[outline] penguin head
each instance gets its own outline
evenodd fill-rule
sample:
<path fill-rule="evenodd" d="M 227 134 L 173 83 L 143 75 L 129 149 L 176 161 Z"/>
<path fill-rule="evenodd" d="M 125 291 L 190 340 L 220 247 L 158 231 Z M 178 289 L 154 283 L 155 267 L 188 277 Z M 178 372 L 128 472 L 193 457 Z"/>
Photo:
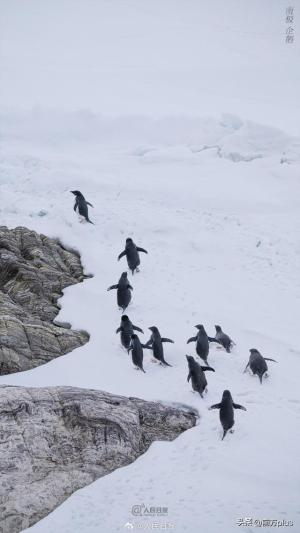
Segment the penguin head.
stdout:
<path fill-rule="evenodd" d="M 222 332 L 221 326 L 217 325 L 215 325 L 216 332 Z"/>
<path fill-rule="evenodd" d="M 127 238 L 126 240 L 126 244 L 130 244 L 134 242 L 133 241 L 132 238 Z"/>
<path fill-rule="evenodd" d="M 138 338 L 139 337 L 135 334 L 132 334 L 131 337 L 132 340 L 134 340 Z"/>
<path fill-rule="evenodd" d="M 123 272 L 121 275 L 121 278 L 127 278 L 127 272 Z"/>
<path fill-rule="evenodd" d="M 154 333 L 157 333 L 158 332 L 158 328 L 156 326 L 152 326 L 152 327 L 147 328 Z"/>
<path fill-rule="evenodd" d="M 194 361 L 195 363 L 194 357 L 192 356 L 186 355 L 186 358 L 189 365 L 193 364 Z"/>
<path fill-rule="evenodd" d="M 123 322 L 128 322 L 129 321 L 129 317 L 126 315 L 122 315 L 121 320 Z"/>
<path fill-rule="evenodd" d="M 81 192 L 77 190 L 73 190 L 75 191 L 69 191 L 76 196 L 83 196 Z"/>
<path fill-rule="evenodd" d="M 201 324 L 199 324 L 195 326 L 199 331 L 205 331 L 204 328 L 205 327 Z"/>
<path fill-rule="evenodd" d="M 249 350 L 251 355 L 260 354 L 260 352 L 256 349 L 251 349 Z"/>
<path fill-rule="evenodd" d="M 225 400 L 232 399 L 232 398 L 231 394 L 229 390 L 224 390 L 223 392 L 222 401 Z"/>

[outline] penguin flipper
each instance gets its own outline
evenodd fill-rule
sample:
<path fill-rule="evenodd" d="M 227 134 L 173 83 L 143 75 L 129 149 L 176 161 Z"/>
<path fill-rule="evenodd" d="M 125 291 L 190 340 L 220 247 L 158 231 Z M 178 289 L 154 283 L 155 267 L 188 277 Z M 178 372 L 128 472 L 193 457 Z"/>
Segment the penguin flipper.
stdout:
<path fill-rule="evenodd" d="M 91 206 L 93 208 L 94 207 L 90 202 L 86 201 L 87 205 Z"/>
<path fill-rule="evenodd" d="M 137 251 L 146 253 L 147 254 L 149 253 L 144 249 L 140 247 L 137 247 Z"/>
<path fill-rule="evenodd" d="M 129 283 L 127 286 L 128 289 L 133 290 L 133 288 Z"/>
<path fill-rule="evenodd" d="M 192 375 L 190 371 L 187 377 L 187 381 L 188 383 Z"/>
<path fill-rule="evenodd" d="M 74 208 L 73 208 L 76 213 L 76 210 L 78 206 L 78 200 L 76 199 L 74 206 Z"/>
<path fill-rule="evenodd" d="M 150 337 L 149 341 L 146 342 L 145 347 L 147 348 L 151 348 L 152 343 L 153 345 L 153 341 Z"/>
<path fill-rule="evenodd" d="M 221 403 L 217 403 L 219 404 L 214 404 L 208 408 L 210 409 L 208 410 L 216 409 L 220 409 L 221 407 Z"/>
<path fill-rule="evenodd" d="M 209 342 L 214 342 L 222 345 L 222 343 L 220 341 L 213 337 L 209 337 L 209 336 L 207 337 Z"/>
<path fill-rule="evenodd" d="M 171 367 L 173 366 L 167 362 L 163 359 L 162 362 L 164 366 L 168 366 Z"/>
<path fill-rule="evenodd" d="M 142 348 L 147 349 L 152 349 L 152 347 L 147 343 L 145 344 L 141 344 Z"/>
<path fill-rule="evenodd" d="M 197 338 L 198 337 L 192 337 L 188 339 L 187 344 L 191 342 L 196 342 Z"/>
<path fill-rule="evenodd" d="M 118 261 L 124 256 L 126 255 L 126 250 L 125 250 L 121 252 L 118 257 Z"/>
<path fill-rule="evenodd" d="M 168 338 L 161 338 L 162 343 L 163 342 L 174 343 L 174 341 Z"/>
<path fill-rule="evenodd" d="M 204 371 L 211 371 L 215 372 L 215 371 L 212 367 L 206 366 L 201 366 L 201 369 Z"/>
<path fill-rule="evenodd" d="M 133 327 L 132 325 L 133 329 L 142 333 L 144 333 L 142 329 L 138 327 L 133 325 Z"/>
<path fill-rule="evenodd" d="M 116 331 L 116 334 L 122 331 L 122 328 L 120 327 L 118 327 Z"/>
<path fill-rule="evenodd" d="M 268 361 L 277 362 L 277 361 L 271 358 L 265 358 L 264 356 L 264 360 Z"/>
<path fill-rule="evenodd" d="M 248 410 L 243 406 L 239 404 L 237 404 L 233 402 L 233 404 L 232 404 L 235 409 L 240 409 L 246 411 Z"/>
<path fill-rule="evenodd" d="M 114 289 L 118 289 L 118 284 L 116 284 L 111 286 L 106 290 L 109 291 Z"/>

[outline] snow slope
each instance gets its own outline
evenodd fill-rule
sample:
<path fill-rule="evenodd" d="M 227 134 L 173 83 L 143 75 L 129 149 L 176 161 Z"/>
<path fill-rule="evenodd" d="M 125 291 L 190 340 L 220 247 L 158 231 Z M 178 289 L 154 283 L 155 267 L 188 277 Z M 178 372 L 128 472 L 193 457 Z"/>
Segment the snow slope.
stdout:
<path fill-rule="evenodd" d="M 120 470 L 73 495 L 66 503 L 34 527 L 33 531 L 85 532 L 122 531 L 127 521 L 142 523 L 130 514 L 134 504 L 168 506 L 168 522 L 175 525 L 177 531 L 197 531 L 199 522 L 207 532 L 236 530 L 236 519 L 244 517 L 298 520 L 299 477 L 295 464 L 299 442 L 299 408 L 298 375 L 300 370 L 297 306 L 299 302 L 299 240 L 295 229 L 299 220 L 299 145 L 297 140 L 257 124 L 246 124 L 236 117 L 224 117 L 219 121 L 199 121 L 198 139 L 192 137 L 190 144 L 150 144 L 139 134 L 140 144 L 119 139 L 114 143 L 76 141 L 52 146 L 43 141 L 30 147 L 21 140 L 6 139 L 2 144 L 3 169 L 1 175 L 1 222 L 10 226 L 25 225 L 47 234 L 60 237 L 65 243 L 80 250 L 86 271 L 95 277 L 65 291 L 59 318 L 91 332 L 91 341 L 82 348 L 32 371 L 1 377 L 0 382 L 30 386 L 71 385 L 102 389 L 125 395 L 190 404 L 198 408 L 201 418 L 198 426 L 172 443 L 157 443 L 134 464 Z M 163 368 L 150 362 L 150 352 L 145 351 L 145 374 L 135 371 L 115 332 L 120 319 L 115 293 L 105 289 L 117 280 L 127 264 L 116 259 L 128 235 L 150 251 L 148 256 L 143 255 L 141 272 L 133 277 L 133 300 L 127 313 L 145 332 L 143 339 L 148 340 L 147 326 L 158 325 L 163 335 L 174 338 L 175 344 L 166 346 L 166 358 L 174 367 Z M 231 356 L 211 345 L 210 362 L 217 372 L 208 374 L 209 392 L 204 400 L 192 393 L 187 381 L 185 353 L 194 354 L 194 344 L 186 345 L 187 338 L 195 334 L 194 324 L 203 322 L 211 335 L 219 322 L 237 343 Z M 207 411 L 208 406 L 219 401 L 224 388 L 230 389 L 236 402 L 244 404 L 248 412 L 236 412 L 236 431 L 222 442 L 218 413 Z M 257 347 L 264 355 L 274 357 L 279 364 L 270 363 L 270 378 L 260 385 L 258 379 L 243 373 L 250 347 Z M 90 214 L 95 226 L 79 223 L 73 211 L 73 198 L 69 191 L 75 188 L 82 190 L 95 207 Z M 248 160 L 228 157 L 229 153 L 259 157 Z M 203 149 L 202 137 L 219 148 Z M 183 134 L 185 125 L 179 121 L 177 130 Z M 281 164 L 284 154 L 292 159 Z M 176 129 L 172 123 L 169 127 L 175 137 Z"/>
<path fill-rule="evenodd" d="M 299 446 L 299 394 L 300 348 L 297 334 L 300 290 L 299 196 L 300 141 L 299 136 L 299 69 L 295 68 L 300 43 L 284 44 L 286 1 L 173 2 L 61 2 L 41 3 L 27 0 L 25 9 L 13 0 L 3 6 L 1 63 L 7 75 L 2 86 L 0 177 L 0 225 L 24 225 L 51 236 L 80 251 L 86 272 L 95 277 L 65 290 L 59 318 L 91 332 L 91 341 L 83 347 L 33 371 L 0 377 L 0 383 L 31 386 L 68 385 L 102 389 L 119 394 L 193 405 L 200 411 L 199 425 L 172 443 L 156 443 L 132 465 L 114 472 L 80 491 L 30 530 L 36 533 L 98 533 L 123 531 L 127 521 L 150 528 L 152 523 L 173 523 L 176 532 L 254 532 L 257 528 L 237 526 L 238 518 L 294 520 L 293 532 L 299 530 L 299 470 L 296 463 Z M 151 362 L 150 352 L 145 351 L 145 374 L 135 371 L 115 332 L 120 320 L 115 293 L 105 291 L 126 269 L 126 260 L 116 261 L 128 235 L 150 252 L 142 257 L 141 273 L 133 277 L 133 300 L 128 310 L 129 317 L 146 332 L 142 339 L 148 340 L 147 326 L 157 325 L 163 335 L 175 339 L 175 345 L 166 345 L 166 358 L 174 367 L 165 369 Z M 190 391 L 185 353 L 194 355 L 194 345 L 185 343 L 201 322 L 212 336 L 215 324 L 221 324 L 237 343 L 231 356 L 211 344 L 210 363 L 217 371 L 208 375 L 208 393 L 204 400 Z M 222 442 L 218 413 L 207 408 L 220 400 L 224 389 L 229 387 L 236 402 L 245 405 L 247 412 L 236 411 L 236 431 Z M 252 346 L 279 362 L 269 364 L 270 376 L 261 386 L 257 378 L 243 373 Z M 95 207 L 89 213 L 96 226 L 79 223 L 73 211 L 73 198 L 69 190 L 80 189 Z M 131 507 L 139 505 L 169 507 L 165 519 L 133 517 Z"/>

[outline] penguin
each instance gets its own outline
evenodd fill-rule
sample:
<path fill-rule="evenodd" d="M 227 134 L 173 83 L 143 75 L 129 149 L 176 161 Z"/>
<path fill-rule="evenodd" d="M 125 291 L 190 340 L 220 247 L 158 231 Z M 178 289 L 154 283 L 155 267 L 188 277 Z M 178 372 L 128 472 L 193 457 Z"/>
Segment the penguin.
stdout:
<path fill-rule="evenodd" d="M 131 343 L 129 348 L 128 349 L 128 354 L 131 350 L 132 354 L 132 361 L 134 365 L 145 373 L 145 371 L 143 367 L 143 349 L 145 346 L 140 342 L 139 338 L 136 334 L 132 334 L 131 337 Z"/>
<path fill-rule="evenodd" d="M 215 336 L 215 340 L 219 342 L 225 349 L 229 354 L 231 351 L 231 349 L 234 344 L 234 343 L 230 337 L 222 331 L 222 330 L 221 326 L 217 325 L 215 325 L 216 332 Z"/>
<path fill-rule="evenodd" d="M 142 252 L 148 254 L 148 252 L 144 249 L 140 247 L 137 247 L 136 245 L 131 238 L 127 238 L 126 241 L 125 250 L 119 254 L 118 259 L 118 261 L 124 256 L 126 255 L 128 266 L 131 271 L 133 276 L 135 269 L 138 273 L 139 270 L 138 267 L 140 264 L 140 260 L 139 253 L 137 252 Z"/>
<path fill-rule="evenodd" d="M 212 367 L 199 365 L 195 360 L 194 357 L 186 355 L 187 360 L 189 369 L 189 373 L 186 381 L 192 380 L 192 386 L 193 390 L 198 392 L 203 399 L 203 393 L 206 389 L 207 383 L 206 377 L 204 373 L 206 371 L 211 371 L 216 372 Z"/>
<path fill-rule="evenodd" d="M 233 433 L 232 428 L 234 424 L 234 409 L 240 409 L 246 411 L 246 408 L 238 404 L 234 403 L 231 394 L 229 390 L 224 390 L 222 400 L 219 404 L 212 405 L 209 409 L 220 409 L 220 419 L 223 429 L 223 435 L 222 440 L 224 439 L 228 431 L 228 430 L 232 430 L 229 432 Z"/>
<path fill-rule="evenodd" d="M 146 344 L 145 347 L 153 350 L 153 355 L 155 359 L 159 361 L 161 365 L 166 366 L 171 366 L 169 367 L 173 366 L 171 365 L 165 361 L 164 356 L 163 343 L 166 342 L 170 343 L 174 343 L 174 341 L 170 339 L 162 337 L 161 336 L 159 331 L 157 327 L 153 326 L 148 328 L 152 332 L 151 336 L 149 340 Z"/>
<path fill-rule="evenodd" d="M 130 348 L 131 338 L 132 334 L 134 334 L 134 330 L 144 333 L 142 329 L 132 324 L 132 323 L 127 315 L 123 315 L 122 314 L 120 327 L 117 328 L 116 333 L 120 333 L 120 337 L 122 346 L 126 349 Z"/>
<path fill-rule="evenodd" d="M 202 358 L 205 362 L 207 365 L 207 360 L 209 352 L 209 341 L 218 343 L 218 342 L 215 338 L 209 337 L 208 337 L 204 327 L 203 325 L 196 325 L 195 327 L 199 330 L 197 336 L 189 338 L 187 342 L 187 344 L 191 342 L 196 342 L 196 351 L 200 358 Z"/>
<path fill-rule="evenodd" d="M 267 376 L 266 371 L 267 373 L 268 367 L 266 361 L 269 361 L 278 362 L 273 359 L 263 357 L 257 349 L 250 349 L 250 355 L 249 360 L 244 371 L 244 373 L 245 373 L 249 365 L 253 373 L 253 375 L 258 375 L 261 384 L 262 384 L 262 380 L 264 373 L 266 378 Z"/>
<path fill-rule="evenodd" d="M 108 288 L 107 291 L 109 291 L 113 289 L 117 289 L 117 301 L 119 308 L 123 309 L 123 313 L 128 306 L 131 300 L 131 292 L 129 291 L 133 290 L 133 288 L 130 284 L 127 277 L 127 272 L 123 272 L 119 280 L 118 284 L 113 285 Z"/>
<path fill-rule="evenodd" d="M 86 221 L 92 224 L 94 223 L 89 219 L 88 214 L 88 205 L 92 207 L 94 206 L 91 203 L 86 201 L 84 197 L 80 191 L 75 190 L 70 192 L 75 195 L 76 198 L 74 206 L 74 210 L 76 213 L 76 209 L 80 216 L 84 217 Z"/>

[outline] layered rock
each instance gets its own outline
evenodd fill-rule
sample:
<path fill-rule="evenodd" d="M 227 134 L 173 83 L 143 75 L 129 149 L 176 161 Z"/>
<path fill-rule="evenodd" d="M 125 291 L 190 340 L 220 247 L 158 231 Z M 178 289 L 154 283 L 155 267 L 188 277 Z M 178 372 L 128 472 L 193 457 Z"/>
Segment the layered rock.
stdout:
<path fill-rule="evenodd" d="M 173 441 L 180 433 L 196 425 L 197 414 L 193 409 L 182 406 L 173 407 L 154 402 L 148 402 L 135 398 L 127 398 L 98 391 L 69 387 L 30 388 L 7 386 L 0 386 L 0 533 L 16 533 L 38 521 L 66 499 L 71 493 L 119 467 L 127 465 L 145 452 L 154 440 Z"/>
<path fill-rule="evenodd" d="M 78 252 L 66 250 L 58 240 L 52 239 L 23 227 L 19 227 L 11 230 L 5 227 L 0 227 L 0 375 L 26 370 L 38 366 L 70 351 L 86 343 L 89 338 L 88 332 L 80 331 L 73 331 L 68 324 L 57 325 L 53 322 L 59 310 L 58 300 L 62 295 L 64 287 L 81 282 L 85 278 Z"/>

